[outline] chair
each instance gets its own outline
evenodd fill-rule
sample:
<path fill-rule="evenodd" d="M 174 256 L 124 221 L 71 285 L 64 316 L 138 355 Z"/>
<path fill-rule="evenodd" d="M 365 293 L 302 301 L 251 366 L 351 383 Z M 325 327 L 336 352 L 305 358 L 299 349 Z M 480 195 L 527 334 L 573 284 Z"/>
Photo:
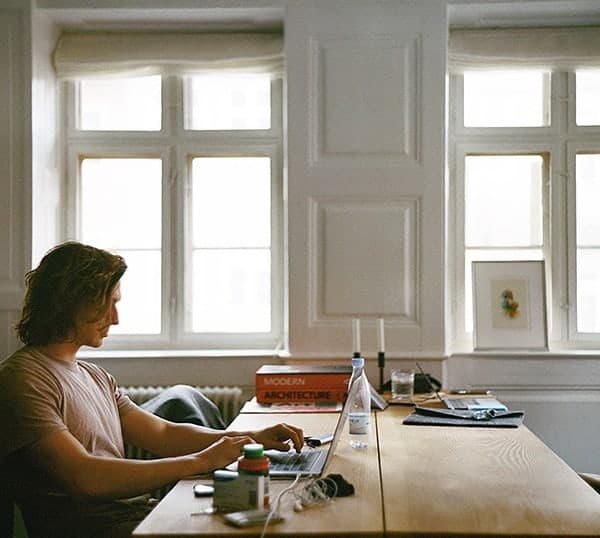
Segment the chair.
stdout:
<path fill-rule="evenodd" d="M 13 537 L 14 512 L 14 503 L 12 497 L 8 495 L 6 491 L 0 491 L 0 537 Z"/>
<path fill-rule="evenodd" d="M 0 488 L 0 537 L 13 537 L 14 529 L 15 508 L 14 497 L 12 491 L 11 480 L 9 480 L 9 475 L 7 471 L 7 463 L 0 462 L 0 484 L 3 484 Z"/>
<path fill-rule="evenodd" d="M 0 464 L 0 538 L 27 538 L 27 532 L 19 511 L 15 503 L 10 481 L 4 465 Z"/>

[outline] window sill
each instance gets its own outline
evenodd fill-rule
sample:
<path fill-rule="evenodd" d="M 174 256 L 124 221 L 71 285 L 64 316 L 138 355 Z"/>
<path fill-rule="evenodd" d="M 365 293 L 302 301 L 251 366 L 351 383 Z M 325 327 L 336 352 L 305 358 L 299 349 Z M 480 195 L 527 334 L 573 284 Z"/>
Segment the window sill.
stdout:
<path fill-rule="evenodd" d="M 255 357 L 284 358 L 289 356 L 289 352 L 282 350 L 240 350 L 238 349 L 226 350 L 217 349 L 213 350 L 180 350 L 176 349 L 164 350 L 86 350 L 78 353 L 77 357 L 85 360 L 92 359 L 134 359 L 147 358 L 151 359 L 174 358 L 232 358 Z"/>
<path fill-rule="evenodd" d="M 564 350 L 475 350 L 468 352 L 456 352 L 451 354 L 449 358 L 476 359 L 514 359 L 518 360 L 537 359 L 600 359 L 600 350 L 596 349 L 566 349 Z"/>

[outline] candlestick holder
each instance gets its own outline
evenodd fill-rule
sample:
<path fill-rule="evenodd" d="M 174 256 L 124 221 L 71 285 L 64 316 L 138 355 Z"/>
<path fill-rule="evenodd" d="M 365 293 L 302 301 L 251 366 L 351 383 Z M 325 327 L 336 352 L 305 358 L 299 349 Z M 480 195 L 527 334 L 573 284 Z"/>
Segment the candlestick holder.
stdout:
<path fill-rule="evenodd" d="M 384 391 L 384 379 L 385 357 L 385 352 L 381 351 L 378 354 L 379 379 L 379 391 L 378 391 L 381 395 Z"/>

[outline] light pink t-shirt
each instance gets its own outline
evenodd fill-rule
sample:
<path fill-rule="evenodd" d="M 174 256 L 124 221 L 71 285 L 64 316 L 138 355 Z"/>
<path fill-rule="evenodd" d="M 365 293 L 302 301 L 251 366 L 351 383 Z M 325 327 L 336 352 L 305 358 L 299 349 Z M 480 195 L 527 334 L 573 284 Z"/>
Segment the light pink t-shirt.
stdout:
<path fill-rule="evenodd" d="M 68 363 L 48 357 L 34 347 L 25 346 L 0 364 L 0 422 L 2 429 L 0 436 L 0 468 L 3 474 L 2 480 L 9 484 L 22 509 L 30 532 L 35 537 L 69 537 L 104 536 L 104 531 L 129 520 L 143 518 L 149 509 L 143 506 L 139 508 L 120 501 L 89 501 L 70 498 L 43 472 L 43 468 L 24 456 L 29 448 L 52 432 L 67 429 L 92 455 L 124 458 L 124 444 L 120 418 L 136 406 L 127 396 L 121 393 L 114 378 L 99 366 L 82 361 Z"/>
<path fill-rule="evenodd" d="M 72 363 L 56 360 L 44 355 L 34 347 L 26 346 L 15 353 L 0 365 L 0 422 L 3 426 L 3 434 L 0 438 L 0 461 L 11 453 L 35 443 L 53 431 L 67 429 L 86 449 L 90 454 L 101 456 L 124 457 L 124 447 L 120 418 L 135 405 L 127 396 L 121 393 L 114 378 L 103 369 L 91 363 L 80 361 Z"/>

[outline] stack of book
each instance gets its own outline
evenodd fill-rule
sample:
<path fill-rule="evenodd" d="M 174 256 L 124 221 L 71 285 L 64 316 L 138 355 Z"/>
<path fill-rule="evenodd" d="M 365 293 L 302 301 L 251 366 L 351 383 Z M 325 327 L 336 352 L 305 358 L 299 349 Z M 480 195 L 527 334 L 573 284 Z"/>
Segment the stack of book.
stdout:
<path fill-rule="evenodd" d="M 346 396 L 348 385 L 352 372 L 351 366 L 332 365 L 324 366 L 262 365 L 256 372 L 256 399 L 258 403 L 266 404 L 281 403 L 328 403 L 343 402 Z"/>

